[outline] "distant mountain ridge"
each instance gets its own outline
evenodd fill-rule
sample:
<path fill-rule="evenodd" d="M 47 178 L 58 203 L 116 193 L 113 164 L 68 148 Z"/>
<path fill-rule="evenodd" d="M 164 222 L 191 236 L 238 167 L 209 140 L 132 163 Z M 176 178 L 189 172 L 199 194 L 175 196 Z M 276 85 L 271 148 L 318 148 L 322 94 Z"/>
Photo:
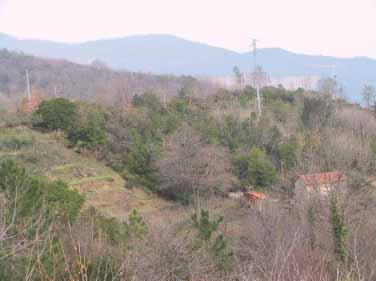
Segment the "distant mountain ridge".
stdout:
<path fill-rule="evenodd" d="M 5 48 L 11 50 L 16 50 L 42 57 L 67 59 L 77 63 L 88 64 L 95 60 L 98 60 L 117 70 L 126 70 L 164 74 L 211 76 L 223 76 L 230 75 L 234 66 L 236 65 L 243 71 L 248 73 L 253 66 L 251 53 L 241 53 L 190 41 L 175 36 L 155 34 L 130 36 L 122 38 L 106 39 L 75 44 L 59 43 L 49 41 L 26 39 L 20 39 L 0 33 L 0 49 Z M 268 48 L 258 50 L 258 61 L 271 77 L 302 76 L 316 76 L 331 75 L 331 71 L 321 66 L 336 65 L 335 74 L 344 87 L 350 101 L 360 101 L 360 93 L 364 83 L 371 83 L 376 84 L 376 60 L 361 57 L 353 58 L 338 58 L 325 56 L 297 54 L 278 48 Z"/>

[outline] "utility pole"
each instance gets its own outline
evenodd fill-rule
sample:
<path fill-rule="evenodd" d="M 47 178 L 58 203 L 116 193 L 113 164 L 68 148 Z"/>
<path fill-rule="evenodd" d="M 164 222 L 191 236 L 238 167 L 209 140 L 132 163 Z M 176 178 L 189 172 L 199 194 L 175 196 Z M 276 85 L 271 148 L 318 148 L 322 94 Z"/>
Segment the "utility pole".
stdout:
<path fill-rule="evenodd" d="M 262 114 L 261 103 L 260 90 L 260 86 L 258 74 L 256 73 L 257 71 L 257 40 L 255 39 L 253 39 L 253 49 L 254 67 L 254 77 L 256 89 L 257 95 L 258 113 L 258 117 L 260 118 Z"/>
<path fill-rule="evenodd" d="M 32 101 L 31 100 L 31 93 L 30 88 L 29 77 L 29 73 L 27 69 L 26 71 L 26 78 L 27 88 L 27 92 L 28 102 Z"/>

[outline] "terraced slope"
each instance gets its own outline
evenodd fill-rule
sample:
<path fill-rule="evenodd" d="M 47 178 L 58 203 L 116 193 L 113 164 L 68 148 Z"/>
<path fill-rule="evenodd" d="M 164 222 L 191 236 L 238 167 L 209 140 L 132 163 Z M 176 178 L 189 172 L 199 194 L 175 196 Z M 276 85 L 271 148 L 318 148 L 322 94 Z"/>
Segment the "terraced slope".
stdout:
<path fill-rule="evenodd" d="M 12 128 L 14 129 L 4 128 L 0 129 L 0 161 L 6 159 L 12 159 L 20 163 L 32 172 L 46 176 L 52 179 L 59 179 L 65 181 L 71 188 L 76 190 L 85 196 L 85 208 L 94 207 L 105 215 L 121 219 L 125 219 L 127 215 L 133 208 L 137 208 L 140 212 L 146 214 L 156 212 L 169 206 L 170 204 L 152 194 L 147 193 L 141 188 L 135 188 L 131 189 L 127 188 L 126 183 L 121 176 L 108 167 L 92 158 L 85 157 L 68 148 L 66 143 L 61 135 L 40 133 L 25 127 Z"/>

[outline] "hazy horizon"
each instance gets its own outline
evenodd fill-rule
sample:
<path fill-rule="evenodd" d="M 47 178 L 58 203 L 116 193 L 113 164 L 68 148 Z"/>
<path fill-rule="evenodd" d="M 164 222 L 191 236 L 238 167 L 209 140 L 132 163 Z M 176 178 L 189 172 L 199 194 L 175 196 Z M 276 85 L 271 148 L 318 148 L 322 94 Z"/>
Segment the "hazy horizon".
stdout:
<path fill-rule="evenodd" d="M 329 2 L 322 0 L 315 1 L 289 0 L 278 2 L 270 0 L 262 1 L 251 1 L 235 0 L 231 2 L 203 1 L 178 1 L 166 0 L 155 2 L 141 0 L 136 3 L 129 1 L 110 0 L 105 3 L 97 0 L 66 1 L 40 0 L 29 1 L 23 0 L 0 0 L 0 32 L 20 38 L 47 40 L 56 42 L 75 43 L 146 34 L 167 34 L 206 44 L 239 52 L 249 51 L 252 37 L 259 39 L 258 46 L 262 48 L 269 47 L 277 47 L 298 53 L 343 57 L 367 57 L 376 58 L 376 39 L 365 32 L 375 25 L 376 0 L 346 1 L 334 0 Z"/>

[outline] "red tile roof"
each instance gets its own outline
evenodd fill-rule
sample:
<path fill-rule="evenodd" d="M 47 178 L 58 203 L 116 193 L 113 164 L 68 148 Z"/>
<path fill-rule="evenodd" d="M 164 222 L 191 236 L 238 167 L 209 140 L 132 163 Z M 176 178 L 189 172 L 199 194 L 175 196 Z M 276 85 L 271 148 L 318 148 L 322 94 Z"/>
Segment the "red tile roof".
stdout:
<path fill-rule="evenodd" d="M 339 172 L 327 172 L 325 173 L 318 173 L 306 175 L 302 175 L 298 176 L 297 180 L 302 180 L 306 186 L 313 186 L 327 184 L 333 184 L 346 180 L 346 176 L 343 173 Z"/>
<path fill-rule="evenodd" d="M 243 195 L 247 200 L 262 200 L 266 199 L 266 195 L 262 193 L 258 192 L 257 192 L 251 191 L 253 192 L 244 192 Z"/>

